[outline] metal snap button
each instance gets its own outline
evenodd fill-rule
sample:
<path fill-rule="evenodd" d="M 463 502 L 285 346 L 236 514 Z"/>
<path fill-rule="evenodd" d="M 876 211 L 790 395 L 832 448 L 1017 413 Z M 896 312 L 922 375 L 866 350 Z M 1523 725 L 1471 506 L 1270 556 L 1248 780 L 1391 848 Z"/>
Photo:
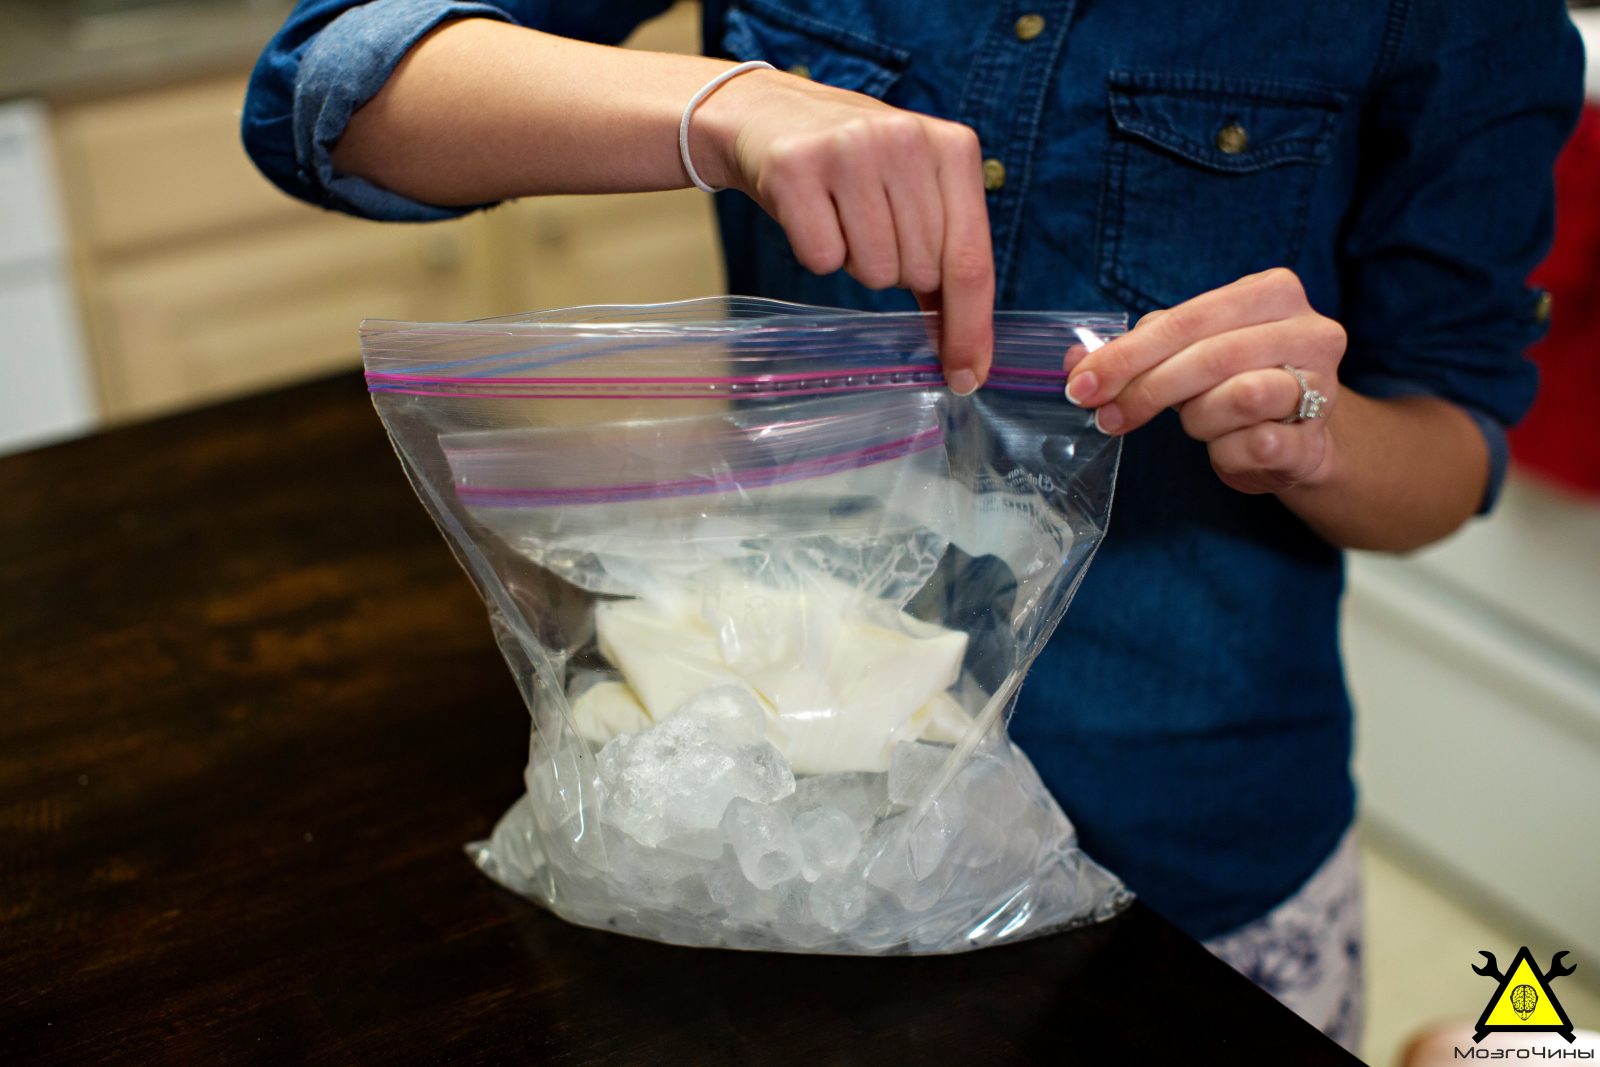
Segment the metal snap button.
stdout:
<path fill-rule="evenodd" d="M 994 157 L 983 160 L 982 168 L 984 189 L 991 192 L 999 190 L 1003 187 L 1006 177 L 1006 169 L 1002 162 Z"/>
<path fill-rule="evenodd" d="M 1019 17 L 1014 24 L 1014 31 L 1017 39 L 1024 42 L 1031 41 L 1041 34 L 1045 26 L 1045 19 L 1037 13 L 1028 13 Z"/>
<path fill-rule="evenodd" d="M 1237 122 L 1229 122 L 1218 131 L 1215 141 L 1217 148 L 1225 154 L 1236 155 L 1245 151 L 1249 144 L 1249 135 L 1245 128 Z"/>

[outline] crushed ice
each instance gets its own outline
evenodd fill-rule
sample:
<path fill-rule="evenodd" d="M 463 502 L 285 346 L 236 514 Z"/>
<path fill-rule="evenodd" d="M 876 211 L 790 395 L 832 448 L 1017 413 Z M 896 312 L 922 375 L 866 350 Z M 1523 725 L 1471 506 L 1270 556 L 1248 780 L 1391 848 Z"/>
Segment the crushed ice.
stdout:
<path fill-rule="evenodd" d="M 953 951 L 1110 915 L 1128 898 L 1119 883 L 1076 848 L 1074 831 L 1020 751 L 1004 739 L 979 750 L 936 792 L 953 750 L 945 745 L 903 741 L 894 748 L 888 772 L 845 772 L 796 777 L 781 752 L 765 739 L 761 709 L 742 689 L 726 687 L 708 690 L 650 729 L 614 737 L 594 755 L 571 744 L 551 751 L 537 738 L 529 772 L 530 796 L 507 813 L 479 857 L 491 874 L 517 891 L 531 893 L 571 920 L 663 940 L 730 947 L 865 953 Z"/>

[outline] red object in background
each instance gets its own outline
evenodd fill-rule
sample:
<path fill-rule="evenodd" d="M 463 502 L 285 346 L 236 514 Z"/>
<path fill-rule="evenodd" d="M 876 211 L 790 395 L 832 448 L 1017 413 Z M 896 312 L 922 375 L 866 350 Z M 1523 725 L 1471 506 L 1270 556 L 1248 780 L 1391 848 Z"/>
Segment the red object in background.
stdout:
<path fill-rule="evenodd" d="M 1600 496 L 1600 106 L 1586 106 L 1577 130 L 1556 164 L 1557 234 L 1549 257 L 1532 275 L 1532 282 L 1553 294 L 1552 319 L 1548 336 L 1529 351 L 1540 369 L 1541 381 L 1538 395 L 1527 418 L 1510 435 L 1511 454 L 1519 464 L 1574 489 Z"/>

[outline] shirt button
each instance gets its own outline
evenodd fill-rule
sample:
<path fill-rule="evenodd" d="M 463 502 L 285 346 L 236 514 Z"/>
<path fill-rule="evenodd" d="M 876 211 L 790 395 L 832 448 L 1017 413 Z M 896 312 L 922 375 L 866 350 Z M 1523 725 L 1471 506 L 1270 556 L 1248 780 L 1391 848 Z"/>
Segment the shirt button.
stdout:
<path fill-rule="evenodd" d="M 1226 155 L 1236 155 L 1245 151 L 1249 144 L 1249 135 L 1245 128 L 1237 122 L 1229 122 L 1218 131 L 1215 142 L 1218 149 Z"/>
<path fill-rule="evenodd" d="M 1005 183 L 1006 171 L 1002 162 L 994 157 L 983 160 L 982 168 L 984 189 L 991 192 L 1001 189 Z"/>
<path fill-rule="evenodd" d="M 1039 36 L 1045 25 L 1045 20 L 1041 15 L 1034 13 L 1027 13 L 1017 19 L 1014 25 L 1015 35 L 1019 41 L 1028 42 Z"/>
<path fill-rule="evenodd" d="M 1542 325 L 1548 324 L 1551 320 L 1553 308 L 1553 295 L 1548 291 L 1544 291 L 1539 294 L 1534 313 L 1536 322 Z"/>
<path fill-rule="evenodd" d="M 796 63 L 787 68 L 788 73 L 797 77 L 808 79 L 812 78 L 809 66 L 803 63 Z"/>

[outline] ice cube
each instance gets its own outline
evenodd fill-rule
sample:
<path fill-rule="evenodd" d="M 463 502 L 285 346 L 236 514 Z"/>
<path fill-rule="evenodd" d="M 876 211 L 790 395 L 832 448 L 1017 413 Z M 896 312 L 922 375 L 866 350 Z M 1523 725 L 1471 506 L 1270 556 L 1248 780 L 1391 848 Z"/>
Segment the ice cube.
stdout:
<path fill-rule="evenodd" d="M 725 850 L 725 842 L 719 827 L 702 829 L 680 830 L 663 838 L 659 846 L 663 850 L 707 860 L 718 860 Z"/>
<path fill-rule="evenodd" d="M 944 858 L 951 842 L 962 828 L 962 812 L 954 796 L 945 795 L 907 812 L 907 841 L 913 874 L 920 879 L 929 876 Z"/>
<path fill-rule="evenodd" d="M 949 747 L 917 742 L 903 742 L 895 746 L 887 776 L 887 789 L 890 800 L 897 804 L 912 805 L 930 790 L 938 780 L 939 773 L 952 751 Z"/>
<path fill-rule="evenodd" d="M 820 878 L 810 886 L 808 902 L 813 916 L 817 923 L 835 934 L 846 932 L 865 914 L 868 904 L 869 887 L 857 877 L 846 875 L 829 875 Z"/>
<path fill-rule="evenodd" d="M 903 813 L 882 822 L 863 844 L 864 875 L 867 882 L 891 894 L 909 911 L 925 911 L 941 898 L 955 879 L 954 865 L 945 864 L 921 874 L 914 868 L 910 840 L 913 830 L 910 813 Z"/>
<path fill-rule="evenodd" d="M 863 772 L 844 772 L 819 775 L 796 779 L 793 810 L 800 811 L 813 807 L 832 807 L 844 812 L 863 835 L 871 828 L 887 802 L 886 777 L 883 773 Z"/>
<path fill-rule="evenodd" d="M 736 860 L 722 863 L 703 877 L 708 894 L 721 905 L 725 913 L 724 924 L 729 927 L 760 927 L 769 924 L 776 915 L 780 902 L 772 888 L 757 888 L 746 876 Z"/>
<path fill-rule="evenodd" d="M 768 889 L 799 874 L 802 860 L 801 850 L 792 825 L 786 815 L 775 806 L 765 805 L 738 798 L 729 804 L 722 823 L 723 830 L 745 876 L 758 889 Z"/>
<path fill-rule="evenodd" d="M 813 948 L 832 939 L 832 933 L 817 922 L 813 914 L 810 902 L 810 885 L 801 879 L 792 879 L 776 886 L 769 891 L 775 905 L 769 924 L 772 935 L 783 946 L 789 948 Z"/>
<path fill-rule="evenodd" d="M 869 834 L 862 847 L 863 875 L 867 882 L 881 889 L 891 890 L 900 883 L 914 880 L 910 868 L 910 855 L 907 843 L 908 826 L 906 817 L 903 813 L 884 820 Z"/>
<path fill-rule="evenodd" d="M 1006 829 L 998 827 L 979 817 L 968 817 L 950 843 L 947 855 L 951 862 L 967 868 L 980 869 L 995 865 L 1007 854 L 1008 848 L 1013 842 Z"/>
<path fill-rule="evenodd" d="M 746 744 L 764 741 L 767 735 L 767 713 L 757 697 L 748 689 L 739 685 L 722 685 L 703 690 L 684 704 L 673 714 L 695 717 L 712 726 L 726 738 L 740 744 Z"/>
<path fill-rule="evenodd" d="M 721 912 L 721 906 L 710 891 L 703 877 L 698 873 L 672 883 L 666 899 L 661 903 L 661 907 L 674 915 L 688 916 L 694 919 L 706 919 Z"/>
<path fill-rule="evenodd" d="M 1033 799 L 1026 794 L 1014 768 L 995 755 L 983 754 L 974 757 L 962 770 L 957 782 L 965 806 L 969 812 L 995 826 L 1004 827 L 1029 816 L 1029 809 L 1035 806 Z"/>
<path fill-rule="evenodd" d="M 720 864 L 706 871 L 703 876 L 703 882 L 709 895 L 720 907 L 731 913 L 737 910 L 739 899 L 749 884 L 737 866 Z"/>
<path fill-rule="evenodd" d="M 735 777 L 736 794 L 759 803 L 774 803 L 792 794 L 795 788 L 795 779 L 789 765 L 777 748 L 766 741 L 740 745 L 735 751 Z"/>
<path fill-rule="evenodd" d="M 802 858 L 802 875 L 806 881 L 814 881 L 821 875 L 842 870 L 847 867 L 859 850 L 861 843 L 861 833 L 847 814 L 837 808 L 819 807 L 803 811 L 794 817 L 792 825 L 801 848 Z"/>
<path fill-rule="evenodd" d="M 868 955 L 880 955 L 896 951 L 907 941 L 907 931 L 922 921 L 922 916 L 909 914 L 895 897 L 869 886 L 865 890 L 865 907 L 852 920 L 843 935 L 855 952 Z"/>
<path fill-rule="evenodd" d="M 705 862 L 695 858 L 645 846 L 627 835 L 613 831 L 607 835 L 606 846 L 610 862 L 608 876 L 613 892 L 629 904 L 646 906 L 669 903 L 676 894 L 676 884 L 685 879 L 699 877 Z"/>
<path fill-rule="evenodd" d="M 738 796 L 764 804 L 776 801 L 794 791 L 793 775 L 779 752 L 765 741 L 739 745 L 723 734 L 703 715 L 679 713 L 647 731 L 615 738 L 598 754 L 599 776 L 607 795 L 602 817 L 643 844 L 655 846 L 671 836 L 718 827 L 731 801 Z"/>

